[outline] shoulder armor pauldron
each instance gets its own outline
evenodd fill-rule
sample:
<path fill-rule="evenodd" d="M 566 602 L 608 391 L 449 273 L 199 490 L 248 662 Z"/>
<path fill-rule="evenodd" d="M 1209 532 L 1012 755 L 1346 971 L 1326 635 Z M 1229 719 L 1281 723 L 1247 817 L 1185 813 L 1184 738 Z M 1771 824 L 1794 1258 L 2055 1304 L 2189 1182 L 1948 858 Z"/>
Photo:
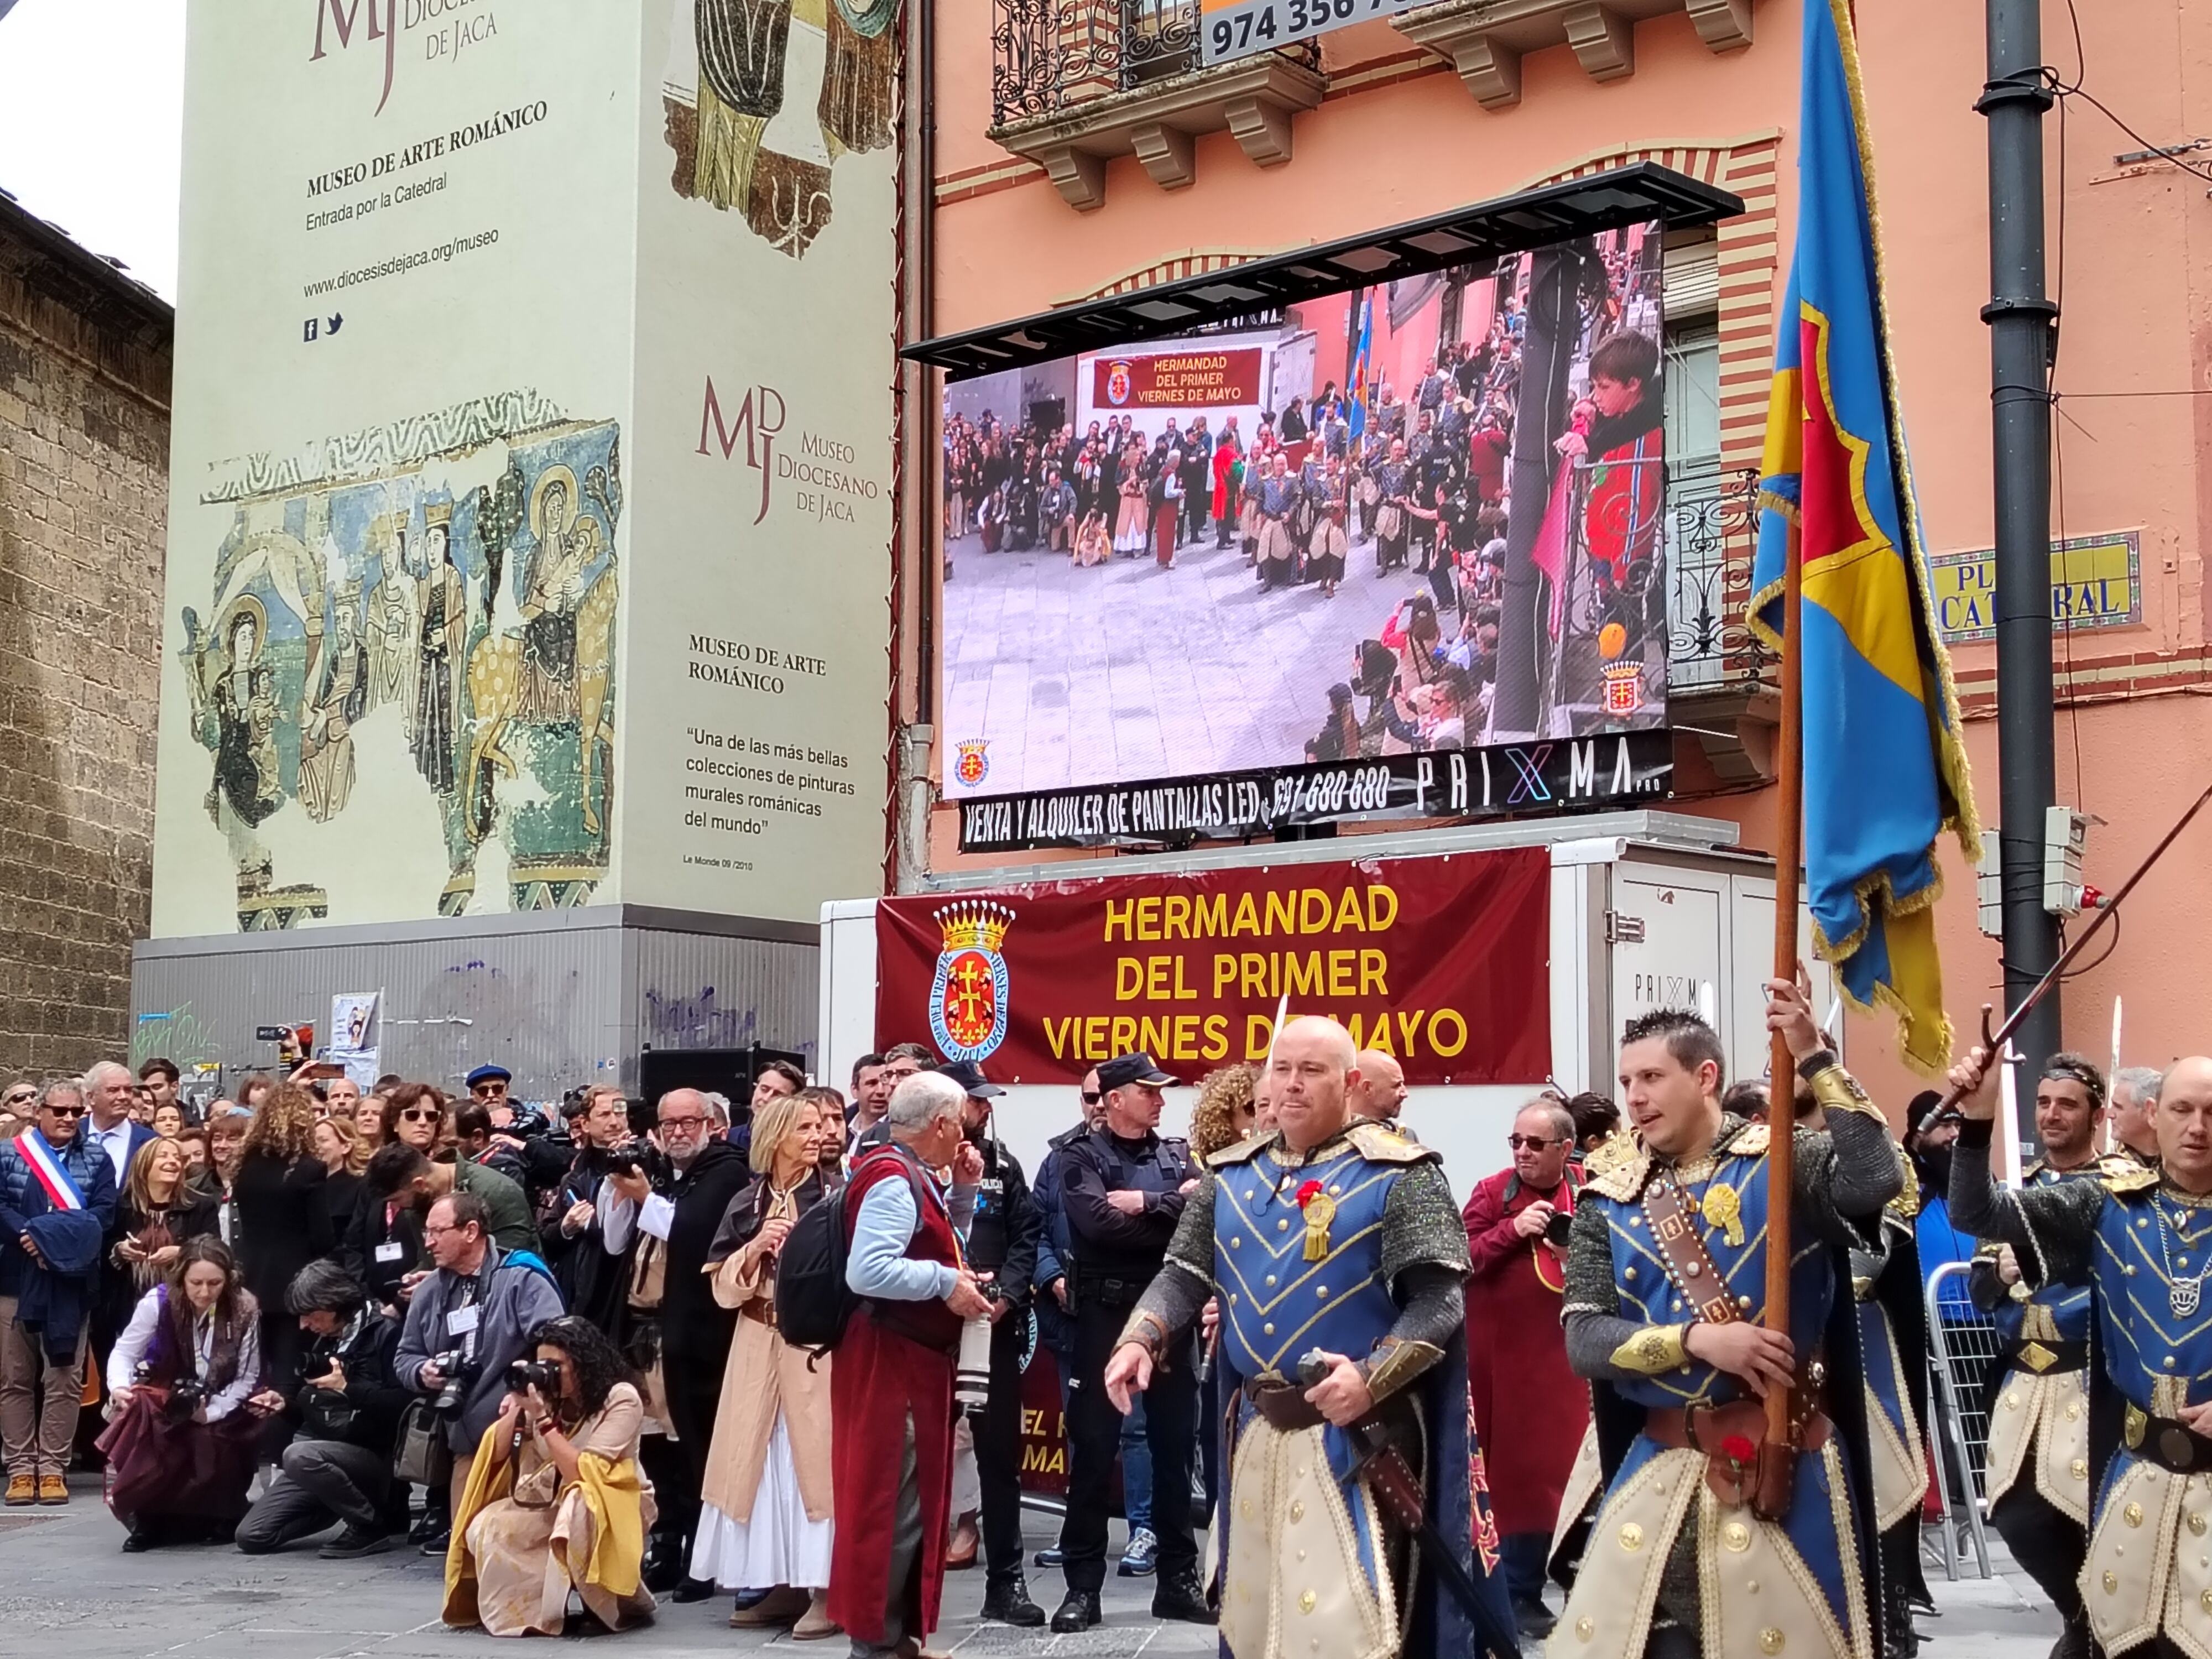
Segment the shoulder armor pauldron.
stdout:
<path fill-rule="evenodd" d="M 1210 1155 L 1205 1161 L 1206 1167 L 1218 1170 L 1247 1164 L 1273 1143 L 1279 1132 L 1273 1130 L 1258 1131 L 1243 1139 Z"/>
<path fill-rule="evenodd" d="M 1382 1125 L 1364 1121 L 1352 1127 L 1348 1138 L 1359 1154 L 1370 1162 L 1407 1165 L 1423 1162 L 1441 1161 L 1435 1150 L 1412 1140 Z"/>
<path fill-rule="evenodd" d="M 2100 1160 L 2098 1175 L 2107 1191 L 2120 1195 L 2155 1189 L 2161 1177 L 2157 1170 L 2142 1165 L 2130 1159 L 2117 1156 L 2107 1156 Z"/>

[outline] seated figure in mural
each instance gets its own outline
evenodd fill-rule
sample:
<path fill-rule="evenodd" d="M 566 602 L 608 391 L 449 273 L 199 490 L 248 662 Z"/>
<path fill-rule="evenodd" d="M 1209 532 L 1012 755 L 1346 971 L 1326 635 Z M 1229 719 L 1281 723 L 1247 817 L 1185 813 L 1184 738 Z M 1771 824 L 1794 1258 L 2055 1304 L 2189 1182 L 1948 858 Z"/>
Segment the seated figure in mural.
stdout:
<path fill-rule="evenodd" d="M 580 712 L 577 689 L 577 611 L 587 585 L 585 573 L 599 552 L 595 520 L 577 515 L 574 477 L 568 467 L 550 467 L 539 483 L 532 519 L 538 545 L 520 609 L 524 619 L 520 717 L 532 720 L 575 720 Z"/>

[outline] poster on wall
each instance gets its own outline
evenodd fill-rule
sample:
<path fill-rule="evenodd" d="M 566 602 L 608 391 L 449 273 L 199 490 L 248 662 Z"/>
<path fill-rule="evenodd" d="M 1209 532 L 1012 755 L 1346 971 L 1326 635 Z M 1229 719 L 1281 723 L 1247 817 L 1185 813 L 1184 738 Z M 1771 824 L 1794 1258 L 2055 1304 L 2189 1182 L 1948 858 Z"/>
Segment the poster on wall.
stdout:
<path fill-rule="evenodd" d="M 1456 817 L 1649 802 L 1668 785 L 1661 228 L 1636 224 L 1489 262 L 1301 301 L 1273 317 L 955 383 L 945 399 L 945 513 L 940 700 L 945 799 L 961 807 L 963 846 L 972 849 L 1243 836 L 1331 817 Z"/>
<path fill-rule="evenodd" d="M 1000 1083 L 1074 1083 L 1098 1062 L 1139 1048 L 1187 1081 L 1221 1065 L 1263 1060 L 1279 1009 L 1334 1016 L 1360 1045 L 1395 1054 L 1410 1084 L 1538 1084 L 1551 1074 L 1548 975 L 1550 860 L 1540 848 L 1437 858 L 1066 882 L 1009 889 L 981 897 L 892 897 L 877 905 L 877 1048 L 916 1040 L 951 1060 L 971 1060 Z"/>
<path fill-rule="evenodd" d="M 197 0 L 190 6 L 178 344 L 155 830 L 155 935 L 244 933 L 636 902 L 811 921 L 823 899 L 874 887 L 882 855 L 892 331 L 891 13 L 880 3 L 774 19 L 732 0 L 654 0 L 644 8 Z"/>
<path fill-rule="evenodd" d="M 653 642 L 632 662 L 627 696 L 637 736 L 625 758 L 625 897 L 633 902 L 816 922 L 823 900 L 879 890 L 884 852 L 892 481 L 896 7 L 887 0 L 833 0 L 820 8 L 775 9 L 738 0 L 649 0 L 640 122 L 637 533 L 672 555 L 638 570 L 629 592 L 633 637 Z"/>
<path fill-rule="evenodd" d="M 301 0 L 195 0 L 189 9 L 179 310 L 152 933 L 161 935 L 241 933 L 556 908 L 611 900 L 617 883 L 621 700 L 629 239 L 620 222 L 628 155 L 605 142 L 607 108 L 628 109 L 635 26 L 609 9 L 336 5 Z"/>

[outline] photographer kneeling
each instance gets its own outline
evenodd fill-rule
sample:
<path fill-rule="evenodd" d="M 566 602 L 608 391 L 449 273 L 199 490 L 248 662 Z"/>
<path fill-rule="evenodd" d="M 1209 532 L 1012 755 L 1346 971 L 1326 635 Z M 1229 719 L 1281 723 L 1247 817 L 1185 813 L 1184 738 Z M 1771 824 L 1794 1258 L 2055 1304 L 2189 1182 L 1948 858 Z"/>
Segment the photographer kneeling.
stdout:
<path fill-rule="evenodd" d="M 202 1236 L 185 1242 L 167 1279 L 141 1298 L 110 1356 L 107 1376 L 112 1419 L 96 1442 L 110 1468 L 107 1503 L 130 1531 L 124 1550 L 140 1552 L 164 1542 L 226 1540 L 246 1510 L 262 1419 L 247 1407 L 259 1379 L 258 1308 L 242 1284 L 232 1253 L 219 1239 Z"/>
<path fill-rule="evenodd" d="M 655 1600 L 641 1582 L 645 1531 L 654 1517 L 653 1494 L 637 1462 L 644 1407 L 624 1359 L 608 1338 L 580 1317 L 562 1316 L 538 1325 L 528 1336 L 534 1358 L 505 1368 L 499 1413 L 481 1440 L 464 1493 L 456 1501 L 443 1618 L 451 1626 L 478 1625 L 496 1636 L 564 1633 L 571 1590 L 581 1596 L 587 1618 L 611 1630 L 651 1619 Z"/>
<path fill-rule="evenodd" d="M 501 1251 L 489 1237 L 486 1206 L 474 1194 L 460 1191 L 440 1198 L 431 1206 L 422 1228 L 423 1241 L 435 1266 L 410 1298 L 393 1367 L 399 1384 L 421 1395 L 450 1454 L 453 1508 L 457 1515 L 479 1443 L 501 1407 L 507 1367 L 526 1352 L 526 1334 L 562 1313 L 561 1296 L 543 1261 L 527 1251 Z M 424 1553 L 445 1553 L 446 1540 L 437 1538 L 424 1544 Z"/>
<path fill-rule="evenodd" d="M 287 1304 L 310 1340 L 301 1363 L 301 1385 L 292 1401 L 299 1431 L 282 1455 L 281 1471 L 238 1526 L 235 1542 L 247 1554 L 270 1553 L 342 1522 L 343 1529 L 319 1552 L 323 1559 L 354 1559 L 391 1547 L 392 1458 L 399 1419 L 410 1397 L 393 1374 L 399 1324 L 371 1304 L 362 1285 L 334 1262 L 318 1260 L 301 1269 L 287 1289 Z M 403 1493 L 398 1529 L 406 1526 Z"/>

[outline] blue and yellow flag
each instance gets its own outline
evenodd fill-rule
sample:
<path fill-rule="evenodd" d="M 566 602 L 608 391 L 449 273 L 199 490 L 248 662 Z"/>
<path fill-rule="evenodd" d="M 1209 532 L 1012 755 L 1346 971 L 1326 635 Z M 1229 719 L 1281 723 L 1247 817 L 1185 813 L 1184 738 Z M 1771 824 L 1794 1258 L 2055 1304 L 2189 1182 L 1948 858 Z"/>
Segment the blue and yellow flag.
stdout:
<path fill-rule="evenodd" d="M 1948 657 L 1932 626 L 1924 553 L 1885 335 L 1877 224 L 1855 38 L 1844 0 L 1808 0 L 1805 9 L 1798 234 L 1778 339 L 1765 442 L 1752 625 L 1778 649 L 1787 540 L 1801 536 L 1803 588 L 1801 623 L 1806 884 L 1818 955 L 1835 964 L 1847 995 L 1862 1006 L 1884 1002 L 1899 1012 L 1904 1058 L 1930 1073 L 1948 1063 L 1951 1046 L 1931 912 L 1942 888 L 1934 846 L 1946 829 L 1956 832 L 1972 865 L 1979 839 Z"/>

